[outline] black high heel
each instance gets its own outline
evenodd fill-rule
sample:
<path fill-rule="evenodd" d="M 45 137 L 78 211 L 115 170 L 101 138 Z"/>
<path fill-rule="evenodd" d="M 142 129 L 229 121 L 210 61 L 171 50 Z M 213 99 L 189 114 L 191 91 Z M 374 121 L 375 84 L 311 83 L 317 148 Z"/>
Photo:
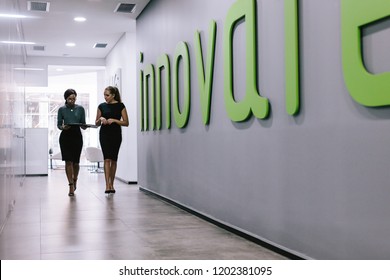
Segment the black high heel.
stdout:
<path fill-rule="evenodd" d="M 74 183 L 73 182 L 74 188 L 74 193 L 76 191 L 77 187 L 77 179 L 73 179 Z"/>
<path fill-rule="evenodd" d="M 115 193 L 117 191 L 115 189 L 111 189 L 110 191 L 109 189 L 110 193 Z"/>
<path fill-rule="evenodd" d="M 109 190 L 105 190 L 105 194 L 108 194 L 112 192 Z"/>
<path fill-rule="evenodd" d="M 74 185 L 75 184 L 71 183 L 69 185 L 69 191 L 68 196 L 74 196 Z M 73 187 L 73 191 L 72 189 Z"/>

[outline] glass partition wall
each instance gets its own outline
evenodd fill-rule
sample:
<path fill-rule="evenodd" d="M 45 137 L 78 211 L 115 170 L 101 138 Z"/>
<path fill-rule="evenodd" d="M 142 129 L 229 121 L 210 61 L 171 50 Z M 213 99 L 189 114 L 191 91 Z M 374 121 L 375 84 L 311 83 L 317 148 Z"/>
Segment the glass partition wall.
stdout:
<path fill-rule="evenodd" d="M 24 98 L 23 84 L 18 84 L 17 74 L 14 69 L 16 65 L 23 64 L 25 55 L 24 47 L 19 45 L 13 44 L 0 43 L 0 93 L 1 97 L 0 108 L 0 233 L 2 229 L 9 213 L 13 207 L 18 190 L 23 183 L 24 175 Z M 0 20 L 1 27 L 0 32 L 1 38 L 11 41 L 19 41 L 22 36 L 19 22 L 17 19 L 9 20 Z M 4 0 L 0 2 L 0 9 L 15 10 L 13 1 Z"/>

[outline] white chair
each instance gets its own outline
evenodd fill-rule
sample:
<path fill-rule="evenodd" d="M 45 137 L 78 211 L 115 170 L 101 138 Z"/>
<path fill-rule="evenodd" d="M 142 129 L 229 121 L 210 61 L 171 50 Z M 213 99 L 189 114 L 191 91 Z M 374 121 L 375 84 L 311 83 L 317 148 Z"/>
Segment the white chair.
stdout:
<path fill-rule="evenodd" d="M 62 161 L 62 157 L 61 152 L 57 152 L 59 153 L 51 154 L 50 155 L 50 169 L 55 169 L 59 166 L 56 164 L 56 160 L 58 160 Z"/>
<path fill-rule="evenodd" d="M 99 173 L 103 172 L 102 168 L 100 168 L 100 163 L 103 162 L 104 162 L 102 151 L 100 148 L 92 147 L 87 147 L 85 150 L 85 155 L 87 160 L 92 163 L 92 165 L 90 169 L 91 172 Z"/>

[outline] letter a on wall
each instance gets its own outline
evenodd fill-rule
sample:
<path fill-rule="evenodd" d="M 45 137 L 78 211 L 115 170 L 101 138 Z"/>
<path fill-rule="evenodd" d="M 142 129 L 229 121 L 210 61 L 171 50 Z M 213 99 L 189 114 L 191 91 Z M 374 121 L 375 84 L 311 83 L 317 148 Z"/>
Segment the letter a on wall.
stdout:
<path fill-rule="evenodd" d="M 390 105 L 390 72 L 374 74 L 368 72 L 364 65 L 362 54 L 362 45 L 361 32 L 363 27 L 373 23 L 386 17 L 390 16 L 390 0 L 341 0 L 342 49 L 342 59 L 344 78 L 350 94 L 355 101 L 365 106 L 383 106 Z"/>
<path fill-rule="evenodd" d="M 269 102 L 267 98 L 260 96 L 257 85 L 257 47 L 256 8 L 256 0 L 238 0 L 230 8 L 226 17 L 224 32 L 224 97 L 226 110 L 230 119 L 236 122 L 246 121 L 252 114 L 259 119 L 263 119 L 269 116 Z M 246 90 L 245 97 L 241 102 L 236 102 L 234 98 L 233 81 L 233 36 L 236 25 L 243 19 L 245 19 L 246 27 Z"/>

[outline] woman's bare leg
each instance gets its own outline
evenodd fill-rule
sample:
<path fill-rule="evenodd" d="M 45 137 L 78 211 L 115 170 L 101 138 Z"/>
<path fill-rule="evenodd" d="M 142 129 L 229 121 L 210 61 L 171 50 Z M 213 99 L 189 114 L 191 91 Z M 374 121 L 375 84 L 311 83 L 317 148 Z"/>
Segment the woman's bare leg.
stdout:
<path fill-rule="evenodd" d="M 111 164 L 111 160 L 107 159 L 105 159 L 104 162 L 104 170 L 106 186 L 106 192 L 110 190 L 110 178 Z"/>
<path fill-rule="evenodd" d="M 114 190 L 114 186 L 113 185 L 115 178 L 117 167 L 117 162 L 113 160 L 111 161 L 110 176 L 111 190 Z"/>
<path fill-rule="evenodd" d="M 68 181 L 69 187 L 69 196 L 73 196 L 74 194 L 74 183 L 73 179 L 74 173 L 74 169 L 73 162 L 69 161 L 65 161 L 65 170 Z"/>
<path fill-rule="evenodd" d="M 76 190 L 77 186 L 76 186 L 78 178 L 78 176 L 80 168 L 79 163 L 73 163 L 73 176 L 74 190 Z"/>

